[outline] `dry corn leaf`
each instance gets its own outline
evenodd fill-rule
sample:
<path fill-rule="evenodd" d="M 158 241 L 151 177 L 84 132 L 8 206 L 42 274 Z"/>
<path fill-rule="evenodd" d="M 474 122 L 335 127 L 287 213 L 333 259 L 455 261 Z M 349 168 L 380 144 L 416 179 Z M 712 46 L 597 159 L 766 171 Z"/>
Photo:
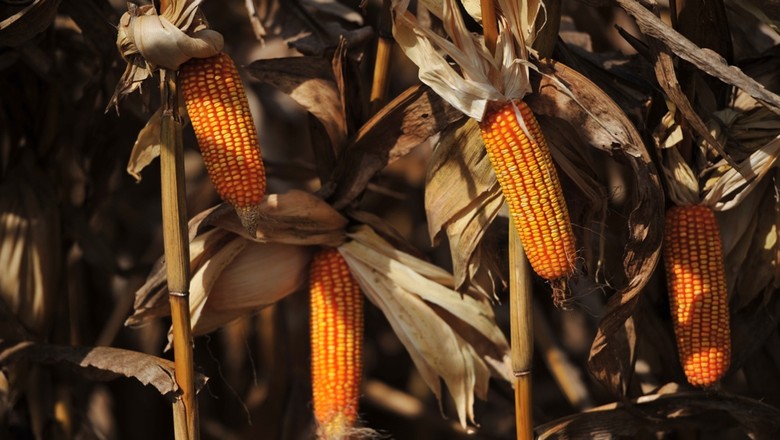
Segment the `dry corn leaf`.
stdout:
<path fill-rule="evenodd" d="M 618 162 L 627 164 L 634 179 L 626 204 L 628 215 L 626 224 L 629 234 L 623 255 L 623 267 L 627 283 L 616 287 L 617 292 L 609 298 L 606 315 L 602 317 L 591 351 L 589 366 L 596 377 L 613 392 L 619 395 L 626 394 L 633 369 L 635 337 L 631 316 L 638 301 L 640 292 L 651 276 L 658 261 L 663 229 L 663 197 L 657 172 L 639 134 L 619 107 L 600 89 L 577 72 L 559 63 L 543 63 L 538 67 L 543 76 L 537 93 L 527 96 L 527 102 L 535 113 L 559 118 L 566 121 L 592 146 L 608 153 Z"/>
<path fill-rule="evenodd" d="M 229 212 L 211 221 L 213 225 L 220 227 L 240 235 L 245 238 L 260 242 L 271 242 L 304 245 L 320 245 L 337 246 L 346 239 L 344 229 L 347 224 L 347 219 L 325 202 L 316 196 L 301 190 L 291 190 L 285 194 L 269 194 L 263 201 L 259 208 L 259 218 L 255 236 L 250 236 L 245 230 L 236 216 Z"/>
<path fill-rule="evenodd" d="M 0 26 L 0 46 L 5 46 L 16 47 L 28 41 L 49 27 L 55 18 L 61 0 L 33 0 L 26 6 L 9 17 L 1 17 Z"/>
<path fill-rule="evenodd" d="M 138 183 L 141 179 L 141 171 L 155 159 L 160 155 L 162 109 L 160 108 L 152 115 L 145 125 L 139 132 L 136 140 L 131 151 L 130 157 L 126 168 L 128 173 L 135 178 Z"/>
<path fill-rule="evenodd" d="M 725 173 L 717 179 L 715 183 L 707 188 L 704 195 L 704 203 L 720 211 L 731 209 L 743 201 L 770 171 L 775 168 L 780 152 L 780 134 L 765 145 L 754 152 L 744 161 L 739 164 L 736 169 L 729 167 Z M 722 162 L 714 165 L 720 168 L 726 164 Z"/>
<path fill-rule="evenodd" d="M 657 40 L 670 49 L 671 52 L 691 63 L 706 73 L 743 90 L 775 113 L 780 113 L 780 96 L 769 91 L 763 86 L 745 74 L 738 68 L 734 66 L 729 66 L 721 56 L 712 50 L 700 48 L 666 24 L 635 0 L 616 0 L 618 5 L 636 20 L 637 24 L 644 34 Z"/>
<path fill-rule="evenodd" d="M 175 379 L 174 365 L 172 361 L 143 353 L 110 347 L 81 347 L 61 346 L 28 342 L 21 342 L 4 348 L 0 353 L 0 366 L 7 366 L 17 362 L 28 361 L 40 364 L 75 367 L 86 377 L 93 380 L 111 380 L 121 377 L 133 378 L 144 385 L 151 385 L 163 395 L 173 400 L 180 392 Z M 196 389 L 200 389 L 208 381 L 204 375 L 197 373 L 195 377 Z"/>
<path fill-rule="evenodd" d="M 740 434 L 756 438 L 777 438 L 780 434 L 780 410 L 754 399 L 718 392 L 656 394 L 647 395 L 625 403 L 613 403 L 543 424 L 535 429 L 539 439 L 602 438 L 635 438 L 680 429 L 695 429 L 707 438 L 719 437 L 730 429 L 736 428 Z"/>
<path fill-rule="evenodd" d="M 504 284 L 499 273 L 491 272 L 491 264 L 480 264 L 482 255 L 478 250 L 484 234 L 504 203 L 500 188 L 485 150 L 478 124 L 473 119 L 463 119 L 460 123 L 452 124 L 445 130 L 436 146 L 428 168 L 425 187 L 425 205 L 428 223 L 428 231 L 434 245 L 439 241 L 442 232 L 446 232 L 451 251 L 456 290 L 462 291 L 472 286 L 489 298 L 494 296 L 497 284 Z M 489 271 L 484 277 L 481 271 Z M 477 285 L 476 280 L 483 281 Z"/>
<path fill-rule="evenodd" d="M 495 376 L 508 380 L 511 376 L 506 338 L 496 324 L 490 304 L 485 298 L 458 293 L 451 289 L 453 281 L 449 274 L 437 267 L 396 250 L 367 227 L 362 227 L 350 234 L 351 240 L 340 246 L 339 250 L 347 261 L 353 274 L 370 300 L 383 311 L 397 335 L 409 352 L 413 361 L 426 383 L 438 398 L 442 397 L 440 380 L 444 381 L 454 400 L 461 425 L 466 426 L 467 420 L 474 423 L 473 404 L 475 395 L 485 399 L 491 370 Z M 483 344 L 471 343 L 475 340 L 482 340 Z"/>
<path fill-rule="evenodd" d="M 389 163 L 407 153 L 413 148 L 463 116 L 429 89 L 421 86 L 413 86 L 397 97 L 361 127 L 341 157 L 330 183 L 323 187 L 321 194 L 331 201 L 335 209 L 340 209 L 352 203 L 364 190 L 370 179 Z"/>
<path fill-rule="evenodd" d="M 260 82 L 268 84 L 288 95 L 309 112 L 324 126 L 334 152 L 343 146 L 347 136 L 346 118 L 338 89 L 328 60 L 318 57 L 305 56 L 254 61 L 246 67 L 247 72 Z"/>

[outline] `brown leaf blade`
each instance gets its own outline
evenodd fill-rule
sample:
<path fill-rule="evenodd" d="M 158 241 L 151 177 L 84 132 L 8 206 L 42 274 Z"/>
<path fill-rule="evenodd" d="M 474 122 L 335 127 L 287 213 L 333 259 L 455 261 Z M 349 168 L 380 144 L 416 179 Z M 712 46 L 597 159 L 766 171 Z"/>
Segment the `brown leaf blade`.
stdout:
<path fill-rule="evenodd" d="M 607 388 L 617 395 L 626 395 L 631 378 L 636 337 L 631 318 L 643 287 L 648 281 L 658 262 L 662 237 L 664 200 L 659 177 L 640 135 L 622 111 L 606 93 L 580 74 L 560 63 L 544 63 L 539 66 L 542 77 L 538 92 L 526 98 L 534 113 L 556 117 L 568 122 L 580 136 L 593 146 L 610 154 L 614 159 L 630 168 L 634 181 L 627 199 L 629 204 L 627 223 L 628 237 L 622 257 L 626 281 L 608 300 L 606 313 L 600 321 L 597 335 L 592 345 L 589 361 L 590 370 Z"/>
<path fill-rule="evenodd" d="M 334 208 L 340 209 L 348 205 L 362 193 L 371 178 L 389 163 L 402 156 L 427 139 L 447 127 L 450 123 L 464 116 L 425 86 L 414 86 L 397 97 L 372 118 L 360 129 L 351 145 L 346 149 L 337 166 L 330 185 L 323 189 L 322 194 L 332 201 Z"/>
<path fill-rule="evenodd" d="M 435 245 L 441 232 L 446 232 L 450 245 L 456 289 L 460 290 L 471 283 L 489 298 L 495 292 L 496 282 L 502 283 L 499 274 L 492 272 L 490 263 L 480 264 L 478 250 L 488 226 L 494 220 L 504 203 L 501 191 L 489 160 L 486 154 L 478 124 L 473 119 L 464 119 L 462 123 L 454 124 L 442 133 L 441 139 L 437 145 L 428 168 L 425 189 L 425 205 L 430 235 Z"/>
<path fill-rule="evenodd" d="M 26 361 L 49 365 L 63 365 L 77 368 L 87 378 L 104 381 L 122 377 L 134 379 L 144 385 L 151 385 L 166 397 L 172 398 L 179 393 L 179 388 L 175 380 L 174 365 L 171 361 L 147 354 L 133 351 L 109 347 L 75 347 L 40 344 L 32 342 L 22 342 L 11 346 L 0 352 L 0 365 L 7 365 L 17 362 Z M 199 374 L 196 380 L 196 386 L 199 390 L 207 381 L 206 377 Z"/>

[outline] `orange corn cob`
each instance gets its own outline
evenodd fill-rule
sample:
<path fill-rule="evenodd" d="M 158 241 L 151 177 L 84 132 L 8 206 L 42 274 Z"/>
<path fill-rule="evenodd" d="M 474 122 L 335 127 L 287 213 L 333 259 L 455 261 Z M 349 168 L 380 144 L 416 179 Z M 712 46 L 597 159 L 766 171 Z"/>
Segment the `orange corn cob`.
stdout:
<path fill-rule="evenodd" d="M 575 242 L 567 208 L 557 173 L 548 146 L 537 121 L 530 109 L 523 101 L 517 100 L 488 110 L 480 125 L 485 146 L 532 268 L 541 277 L 551 281 L 569 277 L 574 273 Z"/>
<path fill-rule="evenodd" d="M 314 411 L 322 439 L 335 439 L 345 437 L 357 422 L 358 404 L 362 371 L 363 313 L 363 298 L 358 283 L 351 274 L 345 260 L 335 248 L 328 248 L 317 253 L 313 259 L 310 274 L 312 375 Z"/>
<path fill-rule="evenodd" d="M 209 176 L 221 198 L 231 204 L 236 210 L 244 226 L 250 233 L 254 234 L 259 214 L 259 206 L 265 194 L 266 178 L 257 134 L 243 86 L 235 64 L 227 54 L 221 53 L 213 57 L 204 59 L 192 59 L 180 68 L 181 87 L 189 116 L 198 141 Z"/>
<path fill-rule="evenodd" d="M 664 255 L 673 322 L 680 358 L 688 381 L 694 386 L 708 386 L 719 380 L 727 371 L 730 361 L 730 331 L 728 301 L 721 241 L 718 227 L 713 211 L 702 204 L 672 208 L 666 212 L 664 247 Z"/>

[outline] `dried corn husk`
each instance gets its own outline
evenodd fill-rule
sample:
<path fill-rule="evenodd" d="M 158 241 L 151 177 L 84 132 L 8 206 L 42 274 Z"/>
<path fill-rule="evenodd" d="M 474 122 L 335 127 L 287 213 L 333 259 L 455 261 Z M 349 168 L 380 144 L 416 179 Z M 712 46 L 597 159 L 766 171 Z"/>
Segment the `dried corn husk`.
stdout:
<path fill-rule="evenodd" d="M 397 250 L 368 227 L 363 226 L 350 233 L 350 240 L 338 248 L 346 260 L 352 273 L 371 302 L 381 309 L 401 341 L 407 349 L 423 379 L 440 400 L 442 395 L 441 380 L 445 383 L 453 398 L 461 425 L 465 427 L 468 421 L 474 423 L 473 403 L 475 395 L 485 399 L 491 375 L 510 381 L 511 375 L 508 353 L 509 348 L 505 337 L 496 324 L 489 300 L 477 293 L 459 293 L 453 290 L 454 281 L 451 275 L 438 267 Z M 490 344 L 476 344 L 480 339 Z"/>
<path fill-rule="evenodd" d="M 251 237 L 241 225 L 233 211 L 216 207 L 195 216 L 190 222 L 190 270 L 193 275 L 190 284 L 190 304 L 193 333 L 197 335 L 210 332 L 235 319 L 270 305 L 295 291 L 305 281 L 312 245 L 340 245 L 346 238 L 345 228 L 347 220 L 318 197 L 302 191 L 294 190 L 284 194 L 268 196 L 263 202 L 256 235 Z M 126 321 L 126 325 L 137 326 L 151 319 L 168 315 L 170 311 L 167 294 L 164 262 L 160 259 L 144 285 L 136 292 L 135 313 Z M 207 225 L 217 225 L 212 229 L 201 231 Z"/>
<path fill-rule="evenodd" d="M 205 58 L 215 55 L 221 51 L 224 43 L 223 38 L 218 32 L 208 29 L 205 20 L 199 13 L 200 0 L 183 0 L 175 2 L 160 15 L 152 5 L 137 6 L 128 3 L 128 12 L 122 15 L 118 26 L 117 45 L 120 53 L 128 64 L 107 107 L 116 106 L 121 97 L 138 89 L 143 81 L 150 77 L 159 67 L 174 70 L 191 58 Z"/>
<path fill-rule="evenodd" d="M 522 2 L 498 1 L 505 17 L 499 24 L 499 35 L 495 57 L 486 47 L 481 37 L 471 34 L 466 27 L 455 0 L 442 1 L 441 18 L 449 40 L 440 36 L 427 27 L 420 24 L 414 16 L 407 11 L 409 0 L 394 0 L 392 7 L 394 18 L 393 34 L 400 47 L 419 68 L 419 78 L 439 95 L 465 114 L 479 121 L 483 117 L 488 101 L 504 102 L 521 97 L 531 91 L 528 76 L 528 48 L 535 38 L 534 23 L 541 7 L 540 1 Z M 448 56 L 460 67 L 460 72 L 450 65 Z"/>

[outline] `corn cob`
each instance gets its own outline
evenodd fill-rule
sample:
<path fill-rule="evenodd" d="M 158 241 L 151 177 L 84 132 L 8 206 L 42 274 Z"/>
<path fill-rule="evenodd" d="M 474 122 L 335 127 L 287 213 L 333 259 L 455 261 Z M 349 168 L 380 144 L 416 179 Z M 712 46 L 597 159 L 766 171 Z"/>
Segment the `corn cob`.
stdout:
<path fill-rule="evenodd" d="M 719 380 L 727 371 L 730 361 L 730 335 L 728 301 L 721 241 L 718 227 L 713 211 L 702 204 L 671 208 L 666 214 L 664 246 L 664 255 L 673 324 L 680 358 L 688 381 L 694 386 L 709 386 Z"/>
<path fill-rule="evenodd" d="M 519 99 L 488 110 L 480 125 L 485 146 L 531 266 L 538 275 L 550 281 L 569 277 L 574 273 L 575 242 L 567 208 L 557 173 L 547 144 L 536 119 L 527 104 Z"/>
<path fill-rule="evenodd" d="M 266 178 L 257 134 L 243 86 L 235 64 L 227 54 L 221 53 L 213 57 L 204 59 L 192 59 L 180 68 L 181 86 L 189 117 L 196 135 L 208 174 L 220 197 L 234 207 L 244 226 L 253 235 L 258 221 L 259 208 L 266 191 Z"/>
<path fill-rule="evenodd" d="M 358 283 L 351 274 L 345 260 L 335 248 L 328 248 L 317 253 L 312 262 L 310 274 L 312 374 L 314 411 L 322 439 L 334 439 L 346 437 L 357 421 L 362 365 L 363 317 L 363 298 Z"/>

